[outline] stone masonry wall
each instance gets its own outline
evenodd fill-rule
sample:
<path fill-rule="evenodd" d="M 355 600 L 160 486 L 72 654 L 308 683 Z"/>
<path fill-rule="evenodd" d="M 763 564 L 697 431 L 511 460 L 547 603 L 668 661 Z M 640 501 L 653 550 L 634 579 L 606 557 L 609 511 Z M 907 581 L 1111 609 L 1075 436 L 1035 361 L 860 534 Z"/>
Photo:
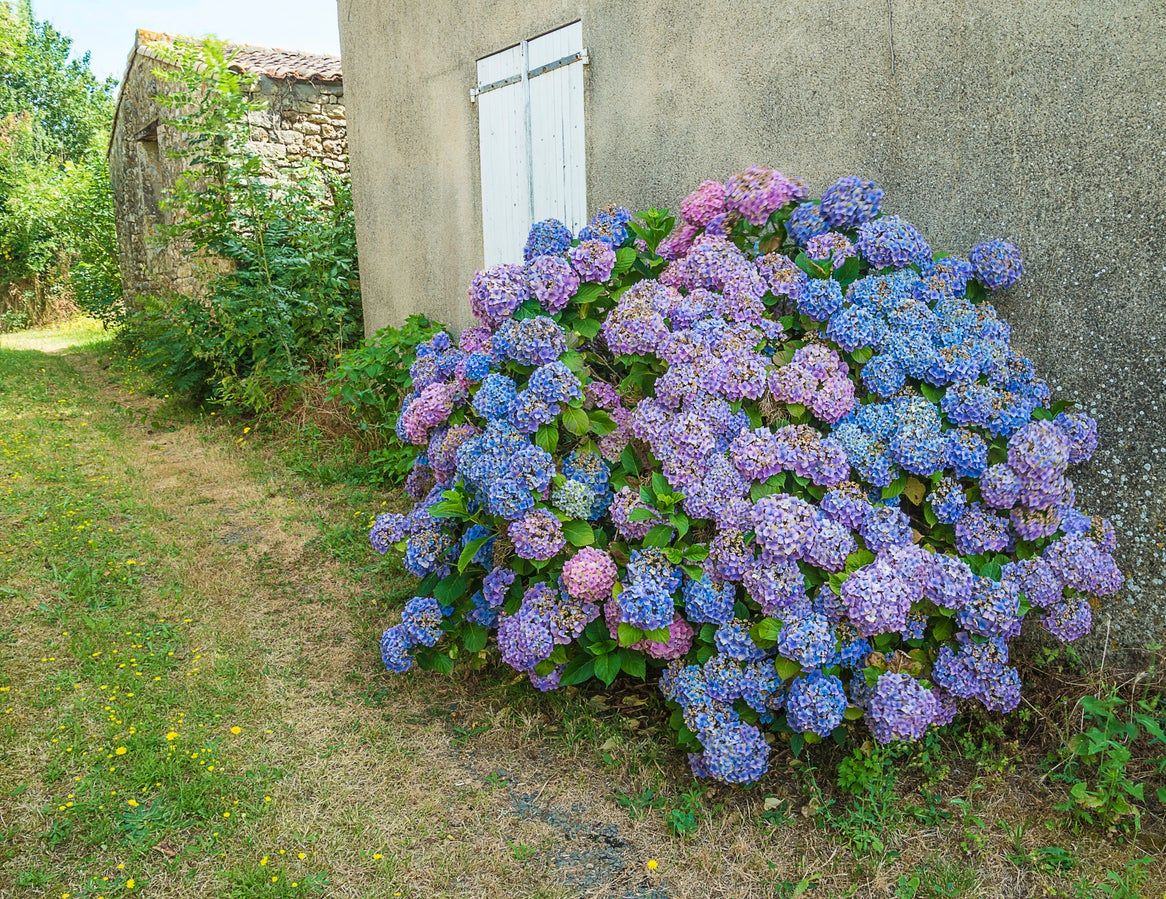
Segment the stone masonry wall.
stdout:
<path fill-rule="evenodd" d="M 252 133 L 249 149 L 280 167 L 292 167 L 314 159 L 334 172 L 348 172 L 347 135 L 342 85 L 338 83 L 320 83 L 270 79 L 263 76 L 257 86 L 257 96 L 266 102 L 267 109 L 249 115 Z"/>
<path fill-rule="evenodd" d="M 166 125 L 155 97 L 166 87 L 153 73 L 161 62 L 138 53 L 129 69 L 122 88 L 109 154 L 110 175 L 114 195 L 119 247 L 119 264 L 127 298 L 175 292 L 199 296 L 221 263 L 191 255 L 187 249 L 158 240 L 159 228 L 171 222 L 171 214 L 163 205 L 184 164 L 172 154 L 181 148 L 182 137 Z M 342 83 L 259 77 L 254 96 L 266 103 L 266 109 L 248 115 L 251 132 L 247 150 L 265 159 L 270 177 L 314 161 L 338 174 L 348 172 L 347 135 Z M 142 139 L 142 131 L 155 121 L 159 122 L 154 139 Z"/>

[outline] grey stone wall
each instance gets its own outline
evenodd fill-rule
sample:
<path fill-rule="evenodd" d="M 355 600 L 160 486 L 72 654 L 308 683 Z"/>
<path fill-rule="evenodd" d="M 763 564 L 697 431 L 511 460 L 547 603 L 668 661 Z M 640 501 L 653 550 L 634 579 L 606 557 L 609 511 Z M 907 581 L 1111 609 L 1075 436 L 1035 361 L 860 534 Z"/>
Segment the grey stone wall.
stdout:
<path fill-rule="evenodd" d="M 1166 208 L 1161 178 L 1166 19 L 1158 0 L 1025 0 L 950 3 L 939 0 L 820 0 L 780 4 L 735 0 L 706 4 L 577 0 L 411 3 L 406 0 L 339 0 L 366 325 L 369 331 L 418 310 L 460 326 L 468 320 L 464 291 L 482 253 L 476 110 L 467 100 L 478 58 L 580 18 L 590 58 L 585 91 L 589 206 L 674 204 L 696 183 L 761 161 L 807 179 L 817 192 L 846 172 L 876 178 L 887 191 L 886 205 L 922 226 L 934 246 L 958 252 L 989 236 L 1010 236 L 1024 249 L 1028 273 L 1023 283 L 999 301 L 1021 350 L 1033 356 L 1060 396 L 1079 398 L 1102 422 L 1102 448 L 1077 485 L 1085 507 L 1114 518 L 1130 589 L 1099 613 L 1099 628 L 1128 646 L 1163 637 L 1166 626 L 1166 377 L 1166 306 L 1163 302 Z"/>
<path fill-rule="evenodd" d="M 170 220 L 163 201 L 173 187 L 184 164 L 171 155 L 181 149 L 181 136 L 168 126 L 155 98 L 167 87 L 153 73 L 163 63 L 139 53 L 131 64 L 122 85 L 117 116 L 109 150 L 109 167 L 115 202 L 119 249 L 119 265 L 128 298 L 171 292 L 199 295 L 220 262 L 191 255 L 188 249 L 158 240 L 159 228 Z M 265 110 L 249 114 L 250 136 L 246 149 L 267 161 L 267 172 L 273 179 L 312 160 L 340 174 L 349 170 L 343 84 L 259 77 L 255 96 L 266 103 Z M 140 140 L 141 131 L 155 121 L 159 122 L 155 140 Z"/>
<path fill-rule="evenodd" d="M 312 159 L 337 172 L 348 172 L 347 133 L 342 84 L 279 80 L 261 77 L 257 86 L 257 95 L 267 103 L 266 110 L 250 114 L 251 136 L 248 149 L 270 161 L 276 168 L 294 167 Z"/>

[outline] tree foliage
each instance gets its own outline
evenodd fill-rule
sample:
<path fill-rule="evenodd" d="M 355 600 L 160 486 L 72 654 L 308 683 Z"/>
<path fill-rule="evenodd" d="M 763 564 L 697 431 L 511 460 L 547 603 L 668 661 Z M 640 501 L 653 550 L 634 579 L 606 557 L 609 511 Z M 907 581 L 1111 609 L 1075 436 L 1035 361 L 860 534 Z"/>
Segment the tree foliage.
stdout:
<path fill-rule="evenodd" d="M 112 112 L 113 79 L 99 80 L 91 71 L 88 54 L 73 57 L 71 40 L 46 21 L 37 21 L 27 0 L 17 3 L 0 0 L 0 284 L 31 281 L 38 291 L 62 295 L 103 318 L 114 317 L 121 297 L 116 261 L 116 237 L 105 155 Z"/>

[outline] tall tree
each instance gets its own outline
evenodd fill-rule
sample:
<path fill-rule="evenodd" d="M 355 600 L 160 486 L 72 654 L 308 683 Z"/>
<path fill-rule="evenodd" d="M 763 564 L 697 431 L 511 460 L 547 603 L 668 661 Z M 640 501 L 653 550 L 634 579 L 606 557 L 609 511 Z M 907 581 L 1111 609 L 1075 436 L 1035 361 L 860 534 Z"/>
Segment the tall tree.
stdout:
<path fill-rule="evenodd" d="M 71 41 L 47 21 L 37 20 L 29 0 L 0 0 L 0 118 L 28 114 L 35 124 L 39 152 L 62 161 L 78 161 L 93 147 L 95 140 L 107 132 L 112 110 L 113 79 L 99 80 L 91 71 L 89 53 L 73 58 Z"/>

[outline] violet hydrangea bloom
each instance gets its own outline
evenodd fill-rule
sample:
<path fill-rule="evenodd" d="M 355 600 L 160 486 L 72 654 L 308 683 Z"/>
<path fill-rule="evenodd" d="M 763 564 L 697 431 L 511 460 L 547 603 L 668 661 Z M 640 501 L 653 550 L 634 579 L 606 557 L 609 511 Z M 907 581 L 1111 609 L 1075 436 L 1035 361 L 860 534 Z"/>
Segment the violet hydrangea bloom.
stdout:
<path fill-rule="evenodd" d="M 535 509 L 524 517 L 510 523 L 508 527 L 508 536 L 514 544 L 516 554 L 523 559 L 544 560 L 552 558 L 565 546 L 561 525 L 556 517 L 549 511 L 542 509 Z"/>
<path fill-rule="evenodd" d="M 971 251 L 968 258 L 974 270 L 976 278 L 990 290 L 1003 290 L 1015 284 L 1023 273 L 1023 265 L 1019 251 L 1014 244 L 1001 240 L 992 240 L 976 245 Z"/>
<path fill-rule="evenodd" d="M 880 676 L 866 704 L 866 720 L 877 741 L 884 744 L 897 740 L 918 740 L 939 715 L 939 705 L 933 691 L 925 687 L 908 674 L 887 672 Z"/>
<path fill-rule="evenodd" d="M 568 261 L 561 256 L 541 255 L 528 266 L 528 276 L 531 293 L 548 312 L 555 313 L 561 311 L 568 303 L 580 285 L 579 278 Z"/>
<path fill-rule="evenodd" d="M 529 297 L 529 289 L 524 268 L 518 265 L 499 265 L 475 275 L 469 290 L 470 305 L 475 316 L 488 325 L 493 326 L 511 315 L 517 307 Z"/>
<path fill-rule="evenodd" d="M 844 176 L 830 186 L 823 192 L 821 204 L 821 215 L 828 224 L 836 228 L 854 229 L 877 216 L 884 193 L 873 181 L 861 179 L 856 176 Z"/>
<path fill-rule="evenodd" d="M 597 240 L 585 240 L 568 252 L 571 263 L 581 280 L 592 282 L 604 282 L 610 277 L 616 260 L 615 252 L 608 243 Z"/>
<path fill-rule="evenodd" d="M 685 198 L 681 204 L 681 211 L 684 221 L 694 226 L 704 227 L 713 219 L 725 211 L 725 185 L 717 181 L 707 180 L 700 184 L 696 190 Z"/>

